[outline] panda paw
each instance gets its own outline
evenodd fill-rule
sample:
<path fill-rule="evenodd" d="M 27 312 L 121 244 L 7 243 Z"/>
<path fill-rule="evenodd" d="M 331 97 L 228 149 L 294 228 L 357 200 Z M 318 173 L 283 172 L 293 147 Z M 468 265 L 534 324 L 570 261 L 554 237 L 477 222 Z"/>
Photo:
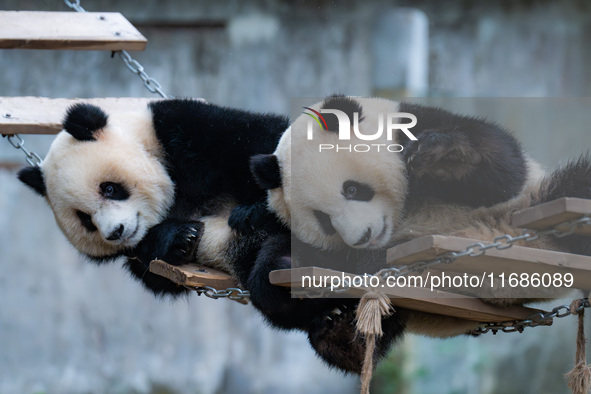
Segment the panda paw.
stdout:
<path fill-rule="evenodd" d="M 265 203 L 258 203 L 251 205 L 241 205 L 234 208 L 230 214 L 228 221 L 228 225 L 233 229 L 244 235 L 249 235 L 262 228 L 269 222 L 274 223 L 275 219 L 272 213 L 267 210 Z"/>
<path fill-rule="evenodd" d="M 418 141 L 412 141 L 405 149 L 405 156 L 409 173 L 413 174 L 416 178 L 421 178 L 427 176 L 444 181 L 459 180 L 467 176 L 475 170 L 482 160 L 482 155 L 475 150 L 466 137 L 460 132 L 450 132 L 426 131 L 420 134 Z"/>
<path fill-rule="evenodd" d="M 146 263 L 156 259 L 161 259 L 172 265 L 183 265 L 191 262 L 195 262 L 195 255 L 203 230 L 203 223 L 198 221 L 183 221 L 171 219 L 163 222 L 150 229 L 147 234 L 137 247 L 134 254 L 142 261 Z"/>

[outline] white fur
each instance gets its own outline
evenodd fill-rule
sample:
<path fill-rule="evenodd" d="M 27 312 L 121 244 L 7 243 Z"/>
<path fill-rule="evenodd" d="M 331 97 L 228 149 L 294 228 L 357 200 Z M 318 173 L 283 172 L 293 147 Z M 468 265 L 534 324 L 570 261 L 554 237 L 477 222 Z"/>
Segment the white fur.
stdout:
<path fill-rule="evenodd" d="M 134 113 L 119 113 L 111 115 L 105 128 L 95 133 L 96 141 L 79 141 L 65 131 L 60 132 L 53 143 L 42 167 L 47 192 L 46 197 L 54 213 L 57 223 L 72 245 L 85 254 L 98 257 L 113 255 L 125 248 L 135 246 L 144 236 L 148 229 L 161 221 L 174 200 L 174 186 L 163 164 L 163 153 L 153 130 L 151 111 L 147 110 Z M 107 200 L 99 194 L 99 185 L 104 182 L 124 183 L 131 196 L 123 201 Z M 89 214 L 98 231 L 90 232 L 82 226 L 76 214 L 76 209 Z M 106 240 L 110 234 L 122 224 L 126 227 L 121 238 L 115 241 Z"/>
<path fill-rule="evenodd" d="M 269 191 L 269 205 L 292 230 L 295 236 L 310 244 L 323 249 L 337 249 L 346 244 L 355 247 L 385 247 L 398 225 L 400 213 L 407 187 L 404 165 L 399 153 L 392 153 L 383 149 L 378 153 L 319 151 L 318 144 L 346 144 L 338 141 L 335 133 L 323 131 L 318 125 L 313 123 L 314 141 L 307 140 L 308 116 L 302 114 L 283 135 L 274 154 L 279 157 L 283 186 Z M 364 109 L 365 120 L 360 124 L 361 133 L 372 134 L 378 127 L 376 113 L 395 113 L 398 109 L 398 103 L 380 99 L 358 99 Z M 373 185 L 377 193 L 370 203 L 345 199 L 340 193 L 343 183 L 348 180 L 352 180 Z M 330 215 L 333 227 L 338 231 L 336 235 L 328 235 L 324 233 L 314 215 L 314 210 L 320 210 Z M 369 227 L 372 231 L 373 237 L 364 245 L 355 245 L 365 233 Z M 359 140 L 353 132 L 347 144 L 367 144 L 369 141 Z M 371 143 L 380 144 L 392 144 L 383 132 L 382 138 Z M 319 111 L 322 103 L 317 103 L 312 108 Z"/>

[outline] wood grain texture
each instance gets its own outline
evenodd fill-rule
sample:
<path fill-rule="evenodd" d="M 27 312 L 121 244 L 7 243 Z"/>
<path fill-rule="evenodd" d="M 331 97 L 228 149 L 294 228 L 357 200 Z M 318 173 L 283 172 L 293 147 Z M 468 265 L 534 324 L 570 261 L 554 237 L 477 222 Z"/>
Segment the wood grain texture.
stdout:
<path fill-rule="evenodd" d="M 512 216 L 512 224 L 516 227 L 527 228 L 537 230 L 551 229 L 564 222 L 581 218 L 587 214 L 591 214 L 591 200 L 567 197 L 565 197 L 517 212 Z M 591 236 L 591 225 L 578 227 L 575 231 L 575 234 Z"/>
<path fill-rule="evenodd" d="M 89 12 L 85 13 L 69 12 L 8 11 L 0 11 L 0 49 L 7 49 L 98 50 L 117 51 L 122 50 L 143 51 L 148 40 L 124 17 L 119 13 L 101 13 Z"/>
<path fill-rule="evenodd" d="M 179 266 L 175 266 L 167 263 L 161 260 L 155 260 L 150 263 L 150 271 L 158 275 L 165 277 L 178 284 L 195 287 L 211 286 L 217 289 L 223 289 L 231 287 L 237 287 L 237 282 L 229 275 L 221 271 L 195 264 L 190 264 Z"/>
<path fill-rule="evenodd" d="M 144 109 L 149 102 L 158 99 L 146 98 L 108 98 L 76 99 L 29 97 L 0 97 L 0 134 L 56 134 L 62 130 L 62 121 L 68 107 L 78 102 L 92 103 L 102 108 L 108 113 L 133 111 Z"/>
<path fill-rule="evenodd" d="M 460 318 L 473 321 L 484 322 L 494 322 L 520 320 L 540 311 L 536 309 L 518 306 L 507 307 L 503 308 L 485 303 L 477 298 L 440 291 L 431 291 L 425 288 L 413 287 L 398 288 L 394 287 L 386 287 L 379 289 L 391 299 L 393 305 L 419 311 Z M 302 288 L 302 276 L 315 276 L 319 278 L 325 276 L 344 276 L 352 277 L 356 275 L 333 270 L 316 267 L 303 267 L 292 269 L 272 271 L 269 275 L 270 282 L 276 285 L 294 288 Z M 356 287 L 341 296 L 360 297 L 372 288 Z"/>

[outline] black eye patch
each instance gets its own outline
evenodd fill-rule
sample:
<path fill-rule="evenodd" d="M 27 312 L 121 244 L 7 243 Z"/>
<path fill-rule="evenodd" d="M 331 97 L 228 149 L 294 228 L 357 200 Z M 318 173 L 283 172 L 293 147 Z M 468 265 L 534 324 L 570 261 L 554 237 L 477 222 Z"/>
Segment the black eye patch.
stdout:
<path fill-rule="evenodd" d="M 122 184 L 118 183 L 110 182 L 104 182 L 99 185 L 100 193 L 104 198 L 114 200 L 124 200 L 128 199 L 130 195 L 126 188 Z"/>
<path fill-rule="evenodd" d="M 76 213 L 81 223 L 89 232 L 93 232 L 98 231 L 96 227 L 93 223 L 90 215 L 86 213 L 76 209 Z"/>
<path fill-rule="evenodd" d="M 323 212 L 318 210 L 314 210 L 313 212 L 321 227 L 323 231 L 326 235 L 332 235 L 336 233 L 336 231 L 333 226 L 329 215 Z"/>
<path fill-rule="evenodd" d="M 375 193 L 374 189 L 368 185 L 354 181 L 349 180 L 343 183 L 342 195 L 348 200 L 365 201 L 371 201 Z"/>

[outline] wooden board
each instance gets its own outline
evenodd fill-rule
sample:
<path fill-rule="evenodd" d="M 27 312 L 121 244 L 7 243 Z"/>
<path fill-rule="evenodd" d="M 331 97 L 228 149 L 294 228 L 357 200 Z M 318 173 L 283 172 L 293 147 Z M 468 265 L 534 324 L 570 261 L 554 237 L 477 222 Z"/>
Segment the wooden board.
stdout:
<path fill-rule="evenodd" d="M 527 228 L 537 230 L 542 230 L 554 228 L 561 223 L 581 218 L 587 214 L 591 214 L 591 200 L 576 198 L 565 197 L 517 212 L 512 216 L 512 224 L 516 227 Z M 591 225 L 587 225 L 579 227 L 575 230 L 575 234 L 591 236 Z"/>
<path fill-rule="evenodd" d="M 411 287 L 398 288 L 392 287 L 385 287 L 380 289 L 392 300 L 393 305 L 414 310 L 461 318 L 468 320 L 482 322 L 495 322 L 519 320 L 524 319 L 541 310 L 516 306 L 506 308 L 502 308 L 485 303 L 477 298 L 438 291 L 431 291 L 425 288 Z M 271 283 L 280 286 L 295 288 L 302 288 L 302 276 L 314 276 L 319 277 L 335 275 L 341 277 L 342 272 L 318 267 L 304 267 L 291 269 L 273 271 L 268 275 Z M 369 288 L 356 287 L 341 296 L 361 297 Z M 345 273 L 345 276 L 353 277 L 356 275 Z"/>
<path fill-rule="evenodd" d="M 178 284 L 194 287 L 210 286 L 219 289 L 224 289 L 233 287 L 237 287 L 237 282 L 229 275 L 221 271 L 195 264 L 190 264 L 179 266 L 172 265 L 160 260 L 155 260 L 150 263 L 150 271 L 158 275 L 165 277 Z"/>
<path fill-rule="evenodd" d="M 497 274 L 504 273 L 572 273 L 574 280 L 574 288 L 587 290 L 591 289 L 591 257 L 519 246 L 514 246 L 506 250 L 488 249 L 484 255 L 477 257 L 464 256 L 449 264 L 435 266 L 431 269 L 440 270 L 446 270 L 464 273 L 480 274 L 484 272 Z M 468 245 L 479 241 L 457 237 L 448 237 L 436 235 L 421 237 L 387 250 L 387 262 L 391 265 L 403 265 L 419 261 L 431 260 L 439 254 L 454 251 L 463 251 Z"/>
<path fill-rule="evenodd" d="M 98 13 L 18 11 L 0 11 L 0 49 L 40 49 L 97 50 L 117 51 L 121 50 L 144 51 L 147 42 L 146 38 L 128 21 L 119 13 Z"/>
<path fill-rule="evenodd" d="M 62 130 L 62 121 L 68 107 L 78 102 L 92 103 L 102 108 L 108 113 L 133 111 L 144 109 L 147 103 L 157 99 L 149 98 L 104 98 L 82 99 L 59 99 L 35 97 L 0 97 L 0 134 L 55 134 Z"/>
<path fill-rule="evenodd" d="M 236 280 L 226 273 L 212 268 L 194 264 L 188 264 L 180 266 L 175 266 L 160 260 L 155 260 L 150 263 L 150 272 L 164 277 L 182 286 L 195 287 L 202 287 L 209 286 L 219 290 L 224 290 L 230 288 L 239 288 L 238 284 Z M 249 300 L 247 297 L 242 299 L 230 299 L 242 304 L 248 304 Z"/>

